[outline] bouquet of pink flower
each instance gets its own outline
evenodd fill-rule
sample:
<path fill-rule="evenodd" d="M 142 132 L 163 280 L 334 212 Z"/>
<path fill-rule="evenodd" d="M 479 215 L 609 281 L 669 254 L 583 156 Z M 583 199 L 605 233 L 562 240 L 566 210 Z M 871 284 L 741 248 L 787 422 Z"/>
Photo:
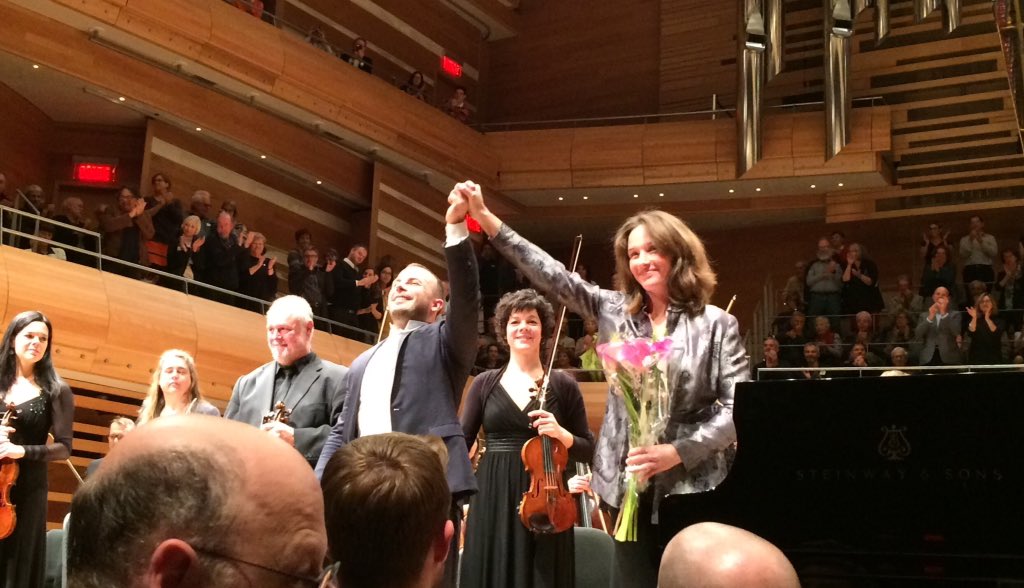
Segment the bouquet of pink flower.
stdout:
<path fill-rule="evenodd" d="M 666 374 L 666 361 L 672 345 L 671 339 L 654 340 L 646 338 L 635 338 L 628 340 L 615 339 L 596 348 L 601 359 L 606 376 L 614 392 L 623 399 L 628 418 L 629 449 L 657 444 L 660 436 L 664 432 L 670 413 L 670 395 L 668 390 Z M 615 539 L 619 541 L 636 541 L 639 493 L 645 489 L 647 481 L 641 483 L 633 473 L 626 473 L 626 488 L 615 531 Z"/>

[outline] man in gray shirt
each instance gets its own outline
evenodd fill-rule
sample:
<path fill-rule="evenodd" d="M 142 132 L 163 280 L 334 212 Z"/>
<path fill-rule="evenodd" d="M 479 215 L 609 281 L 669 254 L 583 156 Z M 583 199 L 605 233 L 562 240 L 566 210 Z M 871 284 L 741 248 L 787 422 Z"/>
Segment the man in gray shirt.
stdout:
<path fill-rule="evenodd" d="M 968 297 L 965 299 L 968 306 L 973 305 L 973 300 L 969 297 L 969 293 L 966 288 L 972 281 L 978 280 L 986 284 L 986 289 L 990 289 L 995 279 L 993 267 L 993 261 L 998 252 L 996 239 L 990 234 L 984 233 L 984 221 L 979 215 L 975 215 L 970 218 L 970 232 L 960 240 L 959 250 L 963 266 L 962 277 Z"/>
<path fill-rule="evenodd" d="M 841 311 L 841 274 L 836 263 L 832 257 L 833 253 L 829 239 L 823 237 L 818 240 L 816 258 L 808 264 L 806 282 L 808 293 L 807 316 L 828 315 L 834 331 L 838 329 L 838 316 Z"/>

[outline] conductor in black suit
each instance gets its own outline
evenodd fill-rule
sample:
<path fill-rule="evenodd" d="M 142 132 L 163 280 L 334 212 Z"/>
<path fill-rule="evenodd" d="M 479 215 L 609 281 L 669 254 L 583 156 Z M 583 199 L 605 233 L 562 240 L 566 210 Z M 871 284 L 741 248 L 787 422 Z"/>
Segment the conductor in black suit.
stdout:
<path fill-rule="evenodd" d="M 344 397 L 342 385 L 347 368 L 319 358 L 312 350 L 314 328 L 312 311 L 307 301 L 298 296 L 290 295 L 278 299 L 271 305 L 266 316 L 268 345 L 274 360 L 239 378 L 235 385 L 225 414 L 226 418 L 246 423 L 260 428 L 294 446 L 312 466 L 316 464 L 332 425 L 340 414 Z M 277 402 L 283 402 L 291 412 L 289 424 L 274 422 L 263 424 L 263 417 L 274 409 Z"/>
<path fill-rule="evenodd" d="M 468 208 L 466 193 L 472 183 L 456 185 L 449 196 L 445 248 L 450 285 L 450 300 L 447 313 L 440 279 L 424 266 L 412 264 L 403 269 L 394 280 L 389 293 L 388 306 L 392 322 L 389 336 L 362 354 L 353 362 L 346 378 L 346 400 L 342 417 L 335 423 L 316 468 L 318 478 L 337 449 L 359 437 L 389 432 L 439 436 L 448 448 L 447 480 L 453 496 L 452 518 L 457 542 L 461 523 L 460 501 L 476 492 L 477 485 L 467 452 L 467 446 L 456 412 L 476 354 L 477 322 L 480 301 L 478 269 L 465 221 Z M 454 584 L 457 558 L 451 557 L 445 576 L 449 586 Z"/>

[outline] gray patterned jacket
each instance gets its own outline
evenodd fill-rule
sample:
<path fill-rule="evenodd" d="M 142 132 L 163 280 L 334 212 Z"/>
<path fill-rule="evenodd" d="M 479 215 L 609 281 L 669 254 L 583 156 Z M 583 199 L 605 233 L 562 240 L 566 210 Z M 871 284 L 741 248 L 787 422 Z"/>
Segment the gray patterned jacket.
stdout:
<path fill-rule="evenodd" d="M 746 356 L 735 317 L 710 304 L 698 316 L 690 317 L 676 307 L 669 310 L 668 332 L 673 344 L 668 369 L 671 398 L 671 418 L 662 440 L 676 447 L 683 463 L 655 477 L 655 518 L 661 495 L 703 492 L 716 487 L 727 475 L 736 438 L 732 415 L 735 384 L 749 379 Z M 646 313 L 627 315 L 624 293 L 602 289 L 582 280 L 545 252 L 503 225 L 491 243 L 539 289 L 585 318 L 596 318 L 599 326 L 599 342 L 607 342 L 616 332 L 626 337 L 651 336 L 651 323 Z M 622 399 L 610 390 L 595 458 L 592 486 L 607 503 L 620 507 L 624 487 L 622 472 L 628 448 L 627 417 Z"/>

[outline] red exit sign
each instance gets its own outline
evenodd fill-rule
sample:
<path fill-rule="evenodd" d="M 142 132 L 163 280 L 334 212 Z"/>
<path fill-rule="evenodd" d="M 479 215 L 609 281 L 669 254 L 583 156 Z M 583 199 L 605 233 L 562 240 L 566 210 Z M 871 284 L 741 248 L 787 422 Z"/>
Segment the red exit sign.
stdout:
<path fill-rule="evenodd" d="M 463 69 L 462 65 L 446 55 L 441 57 L 441 70 L 446 74 L 452 77 L 457 78 L 462 77 Z"/>
<path fill-rule="evenodd" d="M 74 166 L 73 176 L 75 181 L 86 183 L 92 183 L 111 184 L 116 183 L 116 165 L 107 163 L 76 162 Z"/>

